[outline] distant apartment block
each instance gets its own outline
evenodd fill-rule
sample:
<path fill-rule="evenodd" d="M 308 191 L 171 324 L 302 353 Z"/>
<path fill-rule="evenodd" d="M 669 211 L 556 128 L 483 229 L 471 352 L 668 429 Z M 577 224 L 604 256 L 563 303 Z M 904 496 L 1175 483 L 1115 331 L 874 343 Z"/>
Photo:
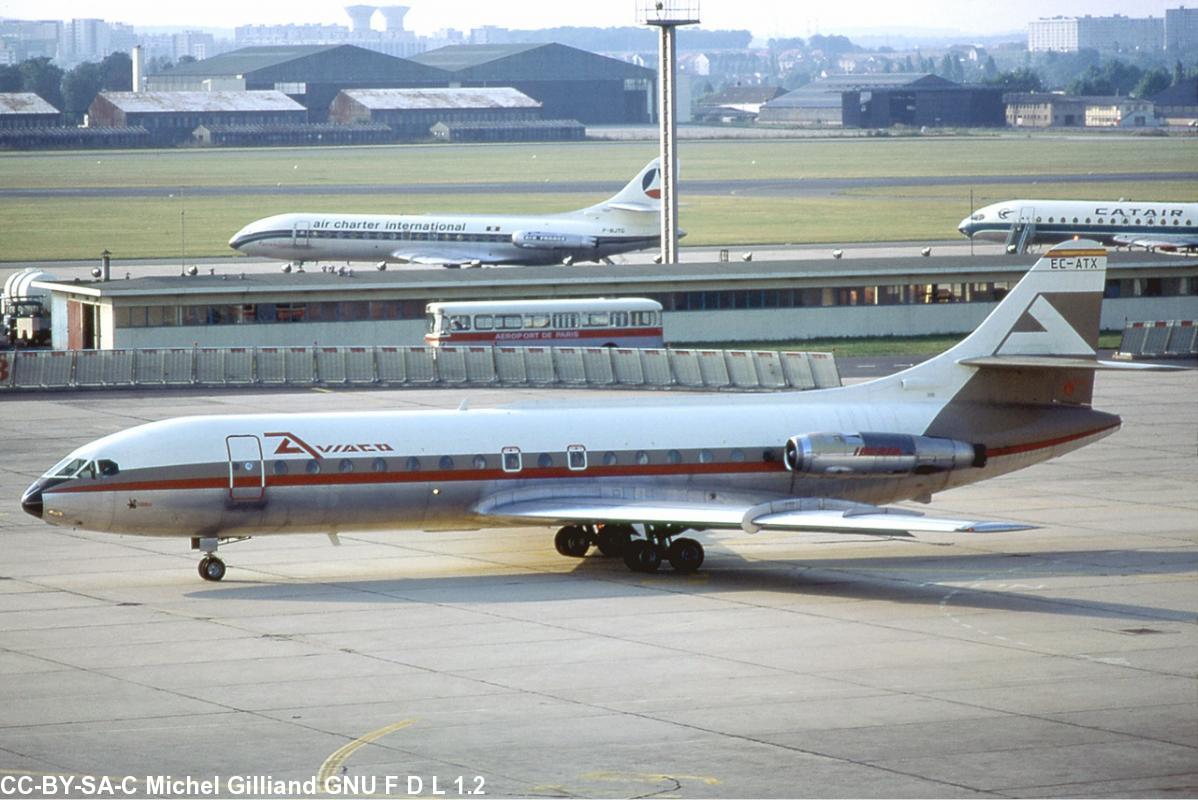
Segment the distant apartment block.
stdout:
<path fill-rule="evenodd" d="M 55 58 L 58 54 L 62 34 L 63 22 L 56 20 L 30 20 L 0 19 L 0 40 L 3 51 L 11 55 L 2 59 L 8 63 L 18 63 L 27 59 L 43 57 Z"/>
<path fill-rule="evenodd" d="M 1165 20 L 1161 18 L 1132 18 L 1120 15 L 1101 17 L 1087 15 L 1080 17 L 1062 17 L 1044 18 L 1030 22 L 1028 28 L 1028 51 L 1033 52 L 1060 52 L 1071 53 L 1089 49 L 1105 52 L 1161 51 L 1165 43 Z"/>
<path fill-rule="evenodd" d="M 1175 9 L 1167 9 L 1165 13 L 1165 48 L 1172 55 L 1181 56 L 1185 54 L 1193 54 L 1198 48 L 1198 8 L 1190 8 L 1180 7 Z"/>

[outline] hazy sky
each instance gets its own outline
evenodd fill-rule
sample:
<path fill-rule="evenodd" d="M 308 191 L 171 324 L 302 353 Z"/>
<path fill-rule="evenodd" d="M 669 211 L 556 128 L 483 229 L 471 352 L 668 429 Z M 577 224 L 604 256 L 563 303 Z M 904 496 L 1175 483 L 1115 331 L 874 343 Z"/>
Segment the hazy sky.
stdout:
<path fill-rule="evenodd" d="M 1162 16 L 1166 7 L 1178 7 L 1182 0 L 963 0 L 931 0 L 927 2 L 896 2 L 892 0 L 862 0 L 858 2 L 837 2 L 793 0 L 690 0 L 699 3 L 703 28 L 747 28 L 759 37 L 800 36 L 851 29 L 901 27 L 948 29 L 979 33 L 1025 30 L 1027 21 L 1043 16 L 1091 14 L 1095 15 Z M 231 28 L 239 24 L 320 23 L 349 24 L 339 2 L 324 4 L 293 0 L 203 0 L 199 2 L 146 2 L 142 0 L 106 0 L 100 3 L 71 0 L 0 0 L 0 16 L 30 19 L 61 19 L 95 17 L 142 26 L 177 25 Z M 472 0 L 410 0 L 405 28 L 424 34 L 448 27 L 465 30 L 487 24 L 515 28 L 539 28 L 563 25 L 588 26 L 615 26 L 635 23 L 636 0 L 601 0 L 597 2 L 522 0 L 503 2 Z M 381 27 L 381 20 L 376 14 L 375 27 Z"/>

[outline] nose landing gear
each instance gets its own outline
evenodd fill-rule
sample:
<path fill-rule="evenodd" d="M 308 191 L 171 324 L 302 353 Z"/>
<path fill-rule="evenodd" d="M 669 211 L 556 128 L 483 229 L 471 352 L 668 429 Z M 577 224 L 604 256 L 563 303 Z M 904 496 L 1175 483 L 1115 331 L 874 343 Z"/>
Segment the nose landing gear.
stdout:
<path fill-rule="evenodd" d="M 250 537 L 232 537 L 228 538 L 206 537 L 192 537 L 191 542 L 192 549 L 201 551 L 205 554 L 198 564 L 198 573 L 205 581 L 218 582 L 225 578 L 226 568 L 224 561 L 215 554 L 221 543 L 229 544 L 250 539 Z"/>
<path fill-rule="evenodd" d="M 198 565 L 198 570 L 199 574 L 204 580 L 216 582 L 222 580 L 226 572 L 226 566 L 220 558 L 213 555 L 209 555 L 201 559 Z"/>

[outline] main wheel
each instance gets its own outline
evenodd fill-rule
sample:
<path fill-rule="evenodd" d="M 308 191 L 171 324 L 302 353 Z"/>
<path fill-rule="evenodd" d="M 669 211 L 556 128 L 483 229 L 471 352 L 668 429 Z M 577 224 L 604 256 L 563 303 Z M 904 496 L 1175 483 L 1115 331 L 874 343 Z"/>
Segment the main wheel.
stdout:
<path fill-rule="evenodd" d="M 597 544 L 600 551 L 605 557 L 622 557 L 629 543 L 634 532 L 631 526 L 618 524 L 610 524 L 602 527 L 597 534 Z"/>
<path fill-rule="evenodd" d="M 662 559 L 660 549 L 651 542 L 643 540 L 637 540 L 630 543 L 625 550 L 623 557 L 625 563 L 629 569 L 635 572 L 651 573 L 656 572 L 660 565 Z"/>
<path fill-rule="evenodd" d="M 559 553 L 565 556 L 580 558 L 586 555 L 590 547 L 590 538 L 586 531 L 580 526 L 565 526 L 558 531 L 555 537 L 555 547 Z"/>
<path fill-rule="evenodd" d="M 214 582 L 222 580 L 226 572 L 226 566 L 222 560 L 215 556 L 206 556 L 199 562 L 198 569 L 200 576 L 205 580 Z"/>
<path fill-rule="evenodd" d="M 689 574 L 695 572 L 703 563 L 705 556 L 704 548 L 698 541 L 688 538 L 679 538 L 674 540 L 670 546 L 667 557 L 674 570 L 681 574 Z"/>

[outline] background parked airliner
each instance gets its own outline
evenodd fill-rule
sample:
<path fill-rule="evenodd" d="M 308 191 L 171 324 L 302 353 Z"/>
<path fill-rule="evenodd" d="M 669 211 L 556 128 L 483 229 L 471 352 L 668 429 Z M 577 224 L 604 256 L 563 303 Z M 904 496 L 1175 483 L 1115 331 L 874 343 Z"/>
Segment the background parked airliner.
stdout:
<path fill-rule="evenodd" d="M 1106 263 L 1105 251 L 1091 241 L 1061 244 L 1044 256 L 972 334 L 942 355 L 900 373 L 870 382 L 827 390 L 759 395 L 562 402 L 478 410 L 212 416 L 184 417 L 141 425 L 79 447 L 28 488 L 22 509 L 54 525 L 134 535 L 185 537 L 206 554 L 199 569 L 205 580 L 221 580 L 226 566 L 214 553 L 221 541 L 264 534 L 404 529 L 451 530 L 528 524 L 559 525 L 555 545 L 564 555 L 583 556 L 594 543 L 606 554 L 621 552 L 630 569 L 653 572 L 665 557 L 678 571 L 693 571 L 705 558 L 699 542 L 680 533 L 707 529 L 821 531 L 892 535 L 928 532 L 1011 530 L 1028 525 L 933 518 L 879 504 L 930 497 L 933 493 L 1008 473 L 1081 447 L 1118 430 L 1120 418 L 1091 408 L 1094 370 L 1110 366 L 1095 356 Z"/>
<path fill-rule="evenodd" d="M 257 220 L 243 228 L 228 242 L 231 247 L 246 254 L 301 262 L 322 260 L 414 263 L 446 266 L 510 264 L 539 265 L 602 260 L 614 255 L 660 245 L 660 173 L 657 159 L 653 160 L 615 196 L 597 205 L 565 213 L 520 216 L 463 214 L 379 215 L 325 213 L 290 213 Z"/>
<path fill-rule="evenodd" d="M 1034 226 L 1025 244 L 1057 243 L 1076 238 L 1088 238 L 1107 245 L 1134 246 L 1173 252 L 1198 249 L 1198 203 L 1178 203 L 1143 201 L 1012 200 L 985 206 L 961 221 L 958 230 L 966 236 L 1015 243 L 1009 239 L 1013 227 Z"/>

